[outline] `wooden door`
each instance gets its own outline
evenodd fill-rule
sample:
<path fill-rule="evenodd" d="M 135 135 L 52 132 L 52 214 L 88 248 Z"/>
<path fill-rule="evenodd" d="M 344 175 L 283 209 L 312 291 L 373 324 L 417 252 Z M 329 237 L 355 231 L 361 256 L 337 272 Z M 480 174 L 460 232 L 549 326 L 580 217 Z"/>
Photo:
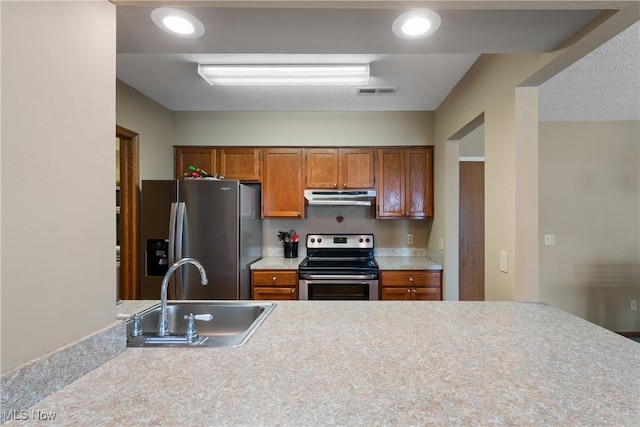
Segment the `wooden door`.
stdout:
<path fill-rule="evenodd" d="M 337 149 L 327 148 L 328 149 L 315 148 L 313 149 L 307 149 L 306 162 L 306 188 L 313 189 L 334 189 L 338 187 L 338 153 Z"/>
<path fill-rule="evenodd" d="M 304 218 L 304 195 L 305 173 L 304 150 L 297 148 L 275 148 L 263 150 L 263 164 L 264 170 L 262 184 L 262 218 Z"/>
<path fill-rule="evenodd" d="M 140 215 L 139 206 L 140 183 L 139 172 L 139 148 L 138 133 L 116 125 L 116 136 L 120 141 L 120 196 L 121 200 L 120 209 L 121 232 L 120 241 L 120 268 L 119 287 L 118 292 L 121 300 L 134 300 L 140 298 L 140 257 L 139 234 L 140 226 L 139 219 Z"/>
<path fill-rule="evenodd" d="M 226 179 L 230 179 L 239 180 L 243 182 L 260 182 L 260 159 L 261 149 L 251 148 L 222 148 L 218 150 L 220 165 L 220 174 Z"/>
<path fill-rule="evenodd" d="M 464 301 L 484 301 L 484 278 L 485 269 L 484 254 L 484 162 L 459 162 L 459 172 L 460 176 L 459 183 L 459 300 Z"/>
<path fill-rule="evenodd" d="M 377 198 L 377 218 L 403 218 L 405 213 L 404 209 L 405 203 L 405 158 L 403 149 L 383 149 L 378 149 Z"/>
<path fill-rule="evenodd" d="M 193 166 L 213 175 L 218 173 L 217 162 L 216 149 L 205 147 L 175 147 L 175 168 L 174 170 L 176 179 L 184 179 L 184 174 L 189 172 L 189 166 Z"/>
<path fill-rule="evenodd" d="M 363 148 L 344 148 L 340 150 L 340 168 L 341 176 L 339 180 L 343 189 L 371 189 L 375 188 L 374 168 L 374 150 Z"/>

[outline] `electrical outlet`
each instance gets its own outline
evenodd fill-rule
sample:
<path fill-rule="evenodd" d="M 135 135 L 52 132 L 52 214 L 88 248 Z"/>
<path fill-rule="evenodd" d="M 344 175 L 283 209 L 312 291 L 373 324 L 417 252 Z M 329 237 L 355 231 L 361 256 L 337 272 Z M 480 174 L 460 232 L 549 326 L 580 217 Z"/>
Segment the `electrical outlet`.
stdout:
<path fill-rule="evenodd" d="M 551 234 L 547 235 L 544 235 L 544 244 L 547 245 L 555 245 L 555 235 Z"/>
<path fill-rule="evenodd" d="M 444 250 L 444 240 L 441 236 L 438 241 L 439 249 L 440 250 Z"/>
<path fill-rule="evenodd" d="M 636 311 L 638 308 L 637 300 L 631 300 L 630 303 L 630 310 L 632 311 Z"/>
<path fill-rule="evenodd" d="M 500 271 L 506 273 L 508 272 L 508 261 L 507 252 L 503 251 L 501 251 L 500 254 Z"/>
<path fill-rule="evenodd" d="M 407 244 L 413 244 L 413 234 L 407 234 Z"/>

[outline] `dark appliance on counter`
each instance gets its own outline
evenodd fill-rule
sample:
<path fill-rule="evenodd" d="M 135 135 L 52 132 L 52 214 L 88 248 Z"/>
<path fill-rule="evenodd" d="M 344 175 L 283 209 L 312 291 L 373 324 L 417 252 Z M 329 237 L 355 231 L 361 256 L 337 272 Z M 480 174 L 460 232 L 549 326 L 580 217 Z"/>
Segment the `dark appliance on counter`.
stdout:
<path fill-rule="evenodd" d="M 208 277 L 208 285 L 202 287 L 198 270 L 190 266 L 184 266 L 175 272 L 169 285 L 169 299 L 199 299 L 250 300 L 250 264 L 262 257 L 262 224 L 260 218 L 260 191 L 256 188 L 244 185 L 235 180 L 187 179 L 182 180 L 143 180 L 141 202 L 141 250 L 142 254 L 141 299 L 159 299 L 161 284 L 169 266 L 184 257 L 193 257 L 202 263 Z"/>
<path fill-rule="evenodd" d="M 299 300 L 378 300 L 378 290 L 379 268 L 374 256 L 374 236 L 370 234 L 309 234 L 306 239 L 307 257 L 299 264 Z"/>

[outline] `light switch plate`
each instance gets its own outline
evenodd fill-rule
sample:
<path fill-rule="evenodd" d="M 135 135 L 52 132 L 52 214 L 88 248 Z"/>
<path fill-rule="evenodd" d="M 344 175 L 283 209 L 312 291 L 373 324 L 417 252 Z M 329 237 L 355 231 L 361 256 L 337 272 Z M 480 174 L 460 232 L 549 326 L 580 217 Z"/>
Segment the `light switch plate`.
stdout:
<path fill-rule="evenodd" d="M 508 272 L 508 259 L 507 252 L 505 251 L 501 251 L 500 254 L 500 271 L 506 273 Z"/>
<path fill-rule="evenodd" d="M 544 244 L 547 245 L 555 245 L 555 235 L 551 234 L 547 234 L 549 235 L 544 235 Z"/>

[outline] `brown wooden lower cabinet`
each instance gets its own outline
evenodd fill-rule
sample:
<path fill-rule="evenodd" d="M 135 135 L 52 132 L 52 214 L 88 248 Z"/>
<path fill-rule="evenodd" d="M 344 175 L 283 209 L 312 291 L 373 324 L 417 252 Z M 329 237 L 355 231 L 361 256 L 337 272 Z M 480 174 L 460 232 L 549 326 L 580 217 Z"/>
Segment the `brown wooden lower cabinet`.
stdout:
<path fill-rule="evenodd" d="M 252 300 L 298 300 L 298 279 L 296 270 L 254 270 L 251 272 L 252 294 Z"/>
<path fill-rule="evenodd" d="M 398 300 L 417 301 L 442 300 L 442 294 L 441 279 L 442 275 L 440 271 L 410 270 L 400 270 L 388 271 L 384 270 L 380 272 L 380 278 L 381 300 Z"/>

